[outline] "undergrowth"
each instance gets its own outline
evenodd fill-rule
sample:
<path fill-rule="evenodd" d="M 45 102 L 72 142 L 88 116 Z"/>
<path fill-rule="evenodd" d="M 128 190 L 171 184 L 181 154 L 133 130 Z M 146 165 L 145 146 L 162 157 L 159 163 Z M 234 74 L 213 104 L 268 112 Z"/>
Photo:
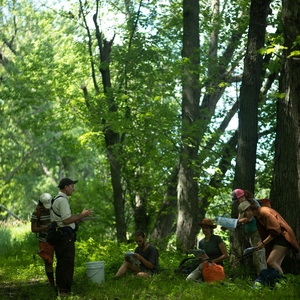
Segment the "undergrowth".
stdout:
<path fill-rule="evenodd" d="M 185 256 L 175 251 L 160 251 L 160 263 L 162 270 L 159 274 L 147 279 L 134 277 L 130 273 L 118 280 L 113 280 L 112 278 L 122 262 L 124 253 L 129 250 L 135 250 L 135 243 L 118 245 L 113 241 L 99 241 L 90 237 L 85 237 L 80 233 L 76 245 L 76 255 L 74 281 L 72 289 L 72 294 L 64 299 L 97 300 L 126 300 L 135 299 L 144 300 L 148 299 L 171 300 L 216 299 L 262 299 L 266 300 L 283 299 L 299 299 L 300 281 L 299 277 L 287 273 L 285 281 L 283 280 L 274 287 L 252 288 L 254 278 L 236 270 L 234 274 L 228 265 L 225 269 L 228 278 L 224 281 L 210 284 L 206 283 L 197 284 L 193 282 L 186 282 L 185 275 L 175 275 L 174 270 Z M 36 253 L 38 245 L 35 235 L 31 233 L 29 224 L 14 224 L 14 226 L 6 226 L 1 223 L 0 232 L 1 245 L 0 252 L 0 299 L 11 299 L 15 300 L 22 299 L 38 300 L 59 299 L 54 292 L 48 285 L 44 271 L 44 266 L 42 261 Z M 91 261 L 104 261 L 105 267 L 105 282 L 98 284 L 92 282 L 87 276 L 86 263 Z"/>

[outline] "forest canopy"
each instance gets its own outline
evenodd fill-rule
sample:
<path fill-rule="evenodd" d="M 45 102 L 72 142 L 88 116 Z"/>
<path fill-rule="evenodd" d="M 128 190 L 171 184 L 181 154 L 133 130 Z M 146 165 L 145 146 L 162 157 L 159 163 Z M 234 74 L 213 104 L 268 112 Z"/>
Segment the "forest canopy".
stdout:
<path fill-rule="evenodd" d="M 125 242 L 128 233 L 138 229 L 144 230 L 155 240 L 167 239 L 174 233 L 187 247 L 193 244 L 197 229 L 193 224 L 206 215 L 213 218 L 232 215 L 230 193 L 236 187 L 250 189 L 259 198 L 272 196 L 275 207 L 281 208 L 280 196 L 288 189 L 296 191 L 286 196 L 295 199 L 299 211 L 297 179 L 290 182 L 291 186 L 277 183 L 274 188 L 274 175 L 282 174 L 284 166 L 276 162 L 276 146 L 283 145 L 290 134 L 277 134 L 278 102 L 286 97 L 283 65 L 289 55 L 299 56 L 299 26 L 295 25 L 293 46 L 287 45 L 281 13 L 285 11 L 280 1 L 215 1 L 161 1 L 79 1 L 71 0 L 62 3 L 22 0 L 1 1 L 0 105 L 1 135 L 0 175 L 1 219 L 7 219 L 12 213 L 22 219 L 28 219 L 42 193 L 56 194 L 58 181 L 65 176 L 79 180 L 72 198 L 73 211 L 79 211 L 83 206 L 94 207 L 95 213 L 101 216 L 101 233 Z M 255 14 L 258 10 L 265 19 L 257 26 Z M 288 157 L 299 157 L 293 144 Z M 296 169 L 286 177 L 296 178 L 297 165 Z M 298 123 L 296 113 L 292 124 Z M 297 141 L 297 135 L 293 135 L 292 141 Z"/>

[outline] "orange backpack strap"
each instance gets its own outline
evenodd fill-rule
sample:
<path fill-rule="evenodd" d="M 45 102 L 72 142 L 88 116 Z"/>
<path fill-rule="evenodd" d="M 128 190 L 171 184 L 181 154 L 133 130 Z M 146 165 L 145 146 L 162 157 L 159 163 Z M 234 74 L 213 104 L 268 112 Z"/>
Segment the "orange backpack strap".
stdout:
<path fill-rule="evenodd" d="M 37 222 L 37 227 L 40 227 L 40 223 L 41 213 L 40 207 L 38 204 L 36 208 Z"/>
<path fill-rule="evenodd" d="M 270 207 L 270 208 L 272 207 L 271 200 L 267 198 L 262 198 L 264 199 L 258 199 L 258 203 L 259 202 L 261 206 Z"/>

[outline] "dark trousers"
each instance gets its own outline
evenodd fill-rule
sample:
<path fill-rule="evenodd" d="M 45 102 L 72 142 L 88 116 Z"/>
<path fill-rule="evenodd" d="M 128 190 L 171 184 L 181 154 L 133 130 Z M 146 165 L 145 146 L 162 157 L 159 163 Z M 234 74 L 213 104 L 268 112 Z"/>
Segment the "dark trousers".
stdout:
<path fill-rule="evenodd" d="M 59 288 L 61 292 L 70 292 L 73 279 L 74 270 L 75 250 L 75 246 L 74 235 L 68 236 L 62 236 L 59 242 L 55 247 L 55 252 L 57 261 L 56 270 L 56 283 Z"/>

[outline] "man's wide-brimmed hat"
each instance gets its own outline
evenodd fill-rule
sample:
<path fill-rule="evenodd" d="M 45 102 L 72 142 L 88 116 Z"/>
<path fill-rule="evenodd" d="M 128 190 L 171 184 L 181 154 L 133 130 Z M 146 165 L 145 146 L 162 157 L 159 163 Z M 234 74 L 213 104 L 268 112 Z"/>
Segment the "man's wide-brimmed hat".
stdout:
<path fill-rule="evenodd" d="M 202 226 L 206 225 L 204 226 L 208 226 L 212 228 L 216 228 L 218 226 L 212 223 L 214 222 L 212 220 L 208 218 L 204 218 L 201 223 L 200 221 L 198 224 L 198 225 Z"/>

